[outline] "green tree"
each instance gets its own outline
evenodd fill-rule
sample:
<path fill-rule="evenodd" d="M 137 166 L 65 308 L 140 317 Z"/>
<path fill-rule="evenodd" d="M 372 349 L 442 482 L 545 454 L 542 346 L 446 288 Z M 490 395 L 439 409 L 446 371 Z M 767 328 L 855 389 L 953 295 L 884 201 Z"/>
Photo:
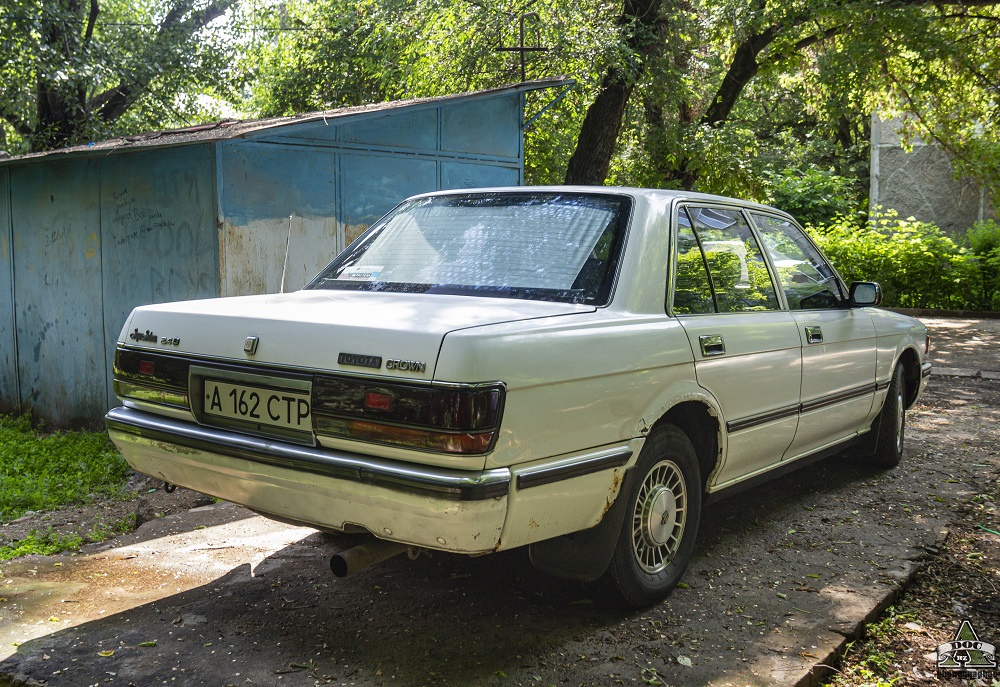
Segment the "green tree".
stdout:
<path fill-rule="evenodd" d="M 15 152 L 39 151 L 103 138 L 116 133 L 195 119 L 202 110 L 194 96 L 216 89 L 226 72 L 228 40 L 221 32 L 205 33 L 204 28 L 227 12 L 238 0 L 3 0 L 0 9 L 0 113 L 8 145 Z"/>
<path fill-rule="evenodd" d="M 263 113 L 273 114 L 405 97 L 418 97 L 500 85 L 521 80 L 515 57 L 496 48 L 515 43 L 518 17 L 529 10 L 528 37 L 549 50 L 530 56 L 528 78 L 566 73 L 579 81 L 576 89 L 528 133 L 526 175 L 531 182 L 612 183 L 688 188 L 766 199 L 784 169 L 832 169 L 835 176 L 856 177 L 865 175 L 870 114 L 877 106 L 914 115 L 907 122 L 915 134 L 941 141 L 975 175 L 997 188 L 1000 165 L 997 120 L 999 0 L 626 0 L 614 5 L 597 1 L 539 0 L 529 4 L 504 0 L 289 0 L 264 20 L 274 37 L 251 57 L 258 83 L 251 103 Z M 862 196 L 868 187 L 863 177 L 851 191 Z"/>

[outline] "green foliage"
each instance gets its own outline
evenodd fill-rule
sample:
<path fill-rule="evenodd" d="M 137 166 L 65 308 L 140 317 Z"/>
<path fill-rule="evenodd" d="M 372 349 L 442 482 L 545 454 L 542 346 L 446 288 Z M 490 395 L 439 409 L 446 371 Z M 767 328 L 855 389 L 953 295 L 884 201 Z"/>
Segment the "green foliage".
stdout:
<path fill-rule="evenodd" d="M 853 215 L 858 206 L 859 198 L 855 195 L 852 180 L 838 175 L 831 170 L 823 170 L 813 167 L 801 168 L 788 168 L 779 173 L 772 173 L 767 176 L 769 182 L 768 203 L 791 214 L 805 226 L 821 226 L 837 218 Z"/>
<path fill-rule="evenodd" d="M 842 658 L 851 657 L 850 665 L 839 671 L 825 687 L 846 687 L 850 685 L 868 685 L 872 687 L 892 687 L 900 678 L 896 665 L 896 657 L 892 647 L 903 634 L 900 628 L 916 619 L 915 613 L 903 613 L 891 606 L 879 622 L 865 625 L 865 640 L 849 643 Z"/>
<path fill-rule="evenodd" d="M 33 554 L 46 555 L 53 555 L 67 551 L 76 551 L 85 543 L 83 538 L 78 534 L 61 535 L 51 529 L 41 535 L 36 530 L 32 530 L 27 537 L 11 544 L 0 547 L 0 561 L 8 560 L 19 557 Z"/>
<path fill-rule="evenodd" d="M 238 0 L 105 0 L 89 3 L 72 0 L 4 0 L 0 33 L 0 146 L 12 153 L 38 151 L 172 125 L 188 124 L 213 114 L 200 95 L 217 95 L 233 85 L 232 55 L 238 41 L 235 32 L 204 28 L 235 5 Z"/>
<path fill-rule="evenodd" d="M 0 547 L 0 561 L 33 554 L 42 555 L 53 555 L 69 551 L 77 551 L 86 543 L 97 543 L 114 536 L 131 532 L 135 530 L 136 514 L 131 512 L 118 522 L 111 525 L 97 523 L 86 533 L 77 532 L 62 534 L 50 528 L 43 533 L 33 530 L 24 538 Z"/>
<path fill-rule="evenodd" d="M 438 0 L 416 3 L 406 0 L 294 0 L 282 4 L 282 10 L 263 18 L 262 31 L 272 39 L 251 49 L 243 63 L 254 84 L 245 106 L 264 117 L 407 98 L 428 97 L 496 87 L 521 81 L 520 64 L 514 53 L 497 51 L 497 47 L 517 45 L 520 6 L 501 0 L 466 3 Z M 603 66 L 620 59 L 613 8 L 598 0 L 567 3 L 562 0 L 539 0 L 531 6 L 541 20 L 526 19 L 526 42 L 547 47 L 547 52 L 527 55 L 527 79 L 569 73 L 580 85 L 525 133 L 527 183 L 560 183 L 588 102 L 593 96 Z M 557 91 L 546 90 L 527 94 L 526 113 L 529 118 L 555 96 Z"/>
<path fill-rule="evenodd" d="M 966 233 L 966 242 L 979 264 L 982 277 L 980 300 L 983 308 L 1000 312 L 1000 224 L 992 220 L 977 223 L 977 224 Z"/>
<path fill-rule="evenodd" d="M 85 503 L 98 498 L 114 497 L 120 494 L 128 473 L 128 465 L 110 442 L 106 433 L 75 432 L 45 433 L 33 427 L 28 416 L 12 417 L 0 416 L 0 522 L 15 519 L 28 511 L 47 510 L 74 503 Z"/>
<path fill-rule="evenodd" d="M 813 230 L 819 244 L 846 281 L 868 280 L 881 282 L 886 305 L 899 307 L 951 309 L 986 309 L 991 305 L 983 299 L 984 263 L 974 254 L 944 233 L 935 225 L 910 218 L 900 219 L 894 211 L 873 213 L 866 224 L 860 226 L 852 219 L 842 219 Z"/>

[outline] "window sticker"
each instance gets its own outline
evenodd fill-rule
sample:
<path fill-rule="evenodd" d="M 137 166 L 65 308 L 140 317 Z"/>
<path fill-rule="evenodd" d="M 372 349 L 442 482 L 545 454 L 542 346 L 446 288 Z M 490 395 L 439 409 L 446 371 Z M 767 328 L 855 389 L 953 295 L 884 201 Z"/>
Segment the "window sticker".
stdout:
<path fill-rule="evenodd" d="M 337 277 L 338 280 L 360 281 L 375 281 L 379 276 L 384 266 L 348 266 Z"/>

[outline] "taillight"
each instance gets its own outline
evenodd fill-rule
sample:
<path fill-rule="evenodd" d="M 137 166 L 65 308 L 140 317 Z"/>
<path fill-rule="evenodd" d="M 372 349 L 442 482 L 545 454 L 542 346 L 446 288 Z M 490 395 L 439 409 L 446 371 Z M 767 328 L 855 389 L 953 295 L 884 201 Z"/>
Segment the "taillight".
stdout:
<path fill-rule="evenodd" d="M 130 398 L 179 407 L 188 408 L 188 378 L 189 362 L 172 356 L 140 351 L 118 348 L 115 353 L 113 368 L 114 389 L 117 395 L 122 398 Z"/>
<path fill-rule="evenodd" d="M 930 333 L 928 332 L 925 336 L 925 355 L 929 354 L 930 344 Z"/>
<path fill-rule="evenodd" d="M 317 434 L 349 439 L 403 446 L 423 450 L 459 454 L 480 454 L 488 452 L 494 444 L 500 422 L 504 397 L 503 384 L 469 385 L 414 385 L 340 377 L 316 376 L 313 383 L 313 425 Z"/>

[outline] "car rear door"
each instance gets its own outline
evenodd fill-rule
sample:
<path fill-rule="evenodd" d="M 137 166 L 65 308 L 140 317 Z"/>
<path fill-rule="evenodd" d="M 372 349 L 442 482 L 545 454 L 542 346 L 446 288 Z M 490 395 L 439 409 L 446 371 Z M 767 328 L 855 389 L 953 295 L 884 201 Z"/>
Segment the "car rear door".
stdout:
<path fill-rule="evenodd" d="M 763 471 L 781 461 L 796 433 L 801 375 L 801 344 L 796 320 L 781 307 L 771 275 L 745 215 L 739 208 L 709 205 L 685 205 L 678 208 L 675 265 L 670 309 L 684 328 L 693 352 L 698 383 L 712 394 L 721 407 L 726 433 L 724 465 L 712 478 L 712 488 L 723 487 Z"/>
<path fill-rule="evenodd" d="M 762 213 L 750 213 L 783 289 L 786 301 L 802 342 L 802 371 L 801 414 L 794 439 L 785 456 L 790 459 L 812 453 L 855 436 L 870 415 L 875 392 L 876 348 L 874 323 L 865 310 L 845 308 L 846 295 L 836 274 L 802 229 L 786 218 Z"/>

